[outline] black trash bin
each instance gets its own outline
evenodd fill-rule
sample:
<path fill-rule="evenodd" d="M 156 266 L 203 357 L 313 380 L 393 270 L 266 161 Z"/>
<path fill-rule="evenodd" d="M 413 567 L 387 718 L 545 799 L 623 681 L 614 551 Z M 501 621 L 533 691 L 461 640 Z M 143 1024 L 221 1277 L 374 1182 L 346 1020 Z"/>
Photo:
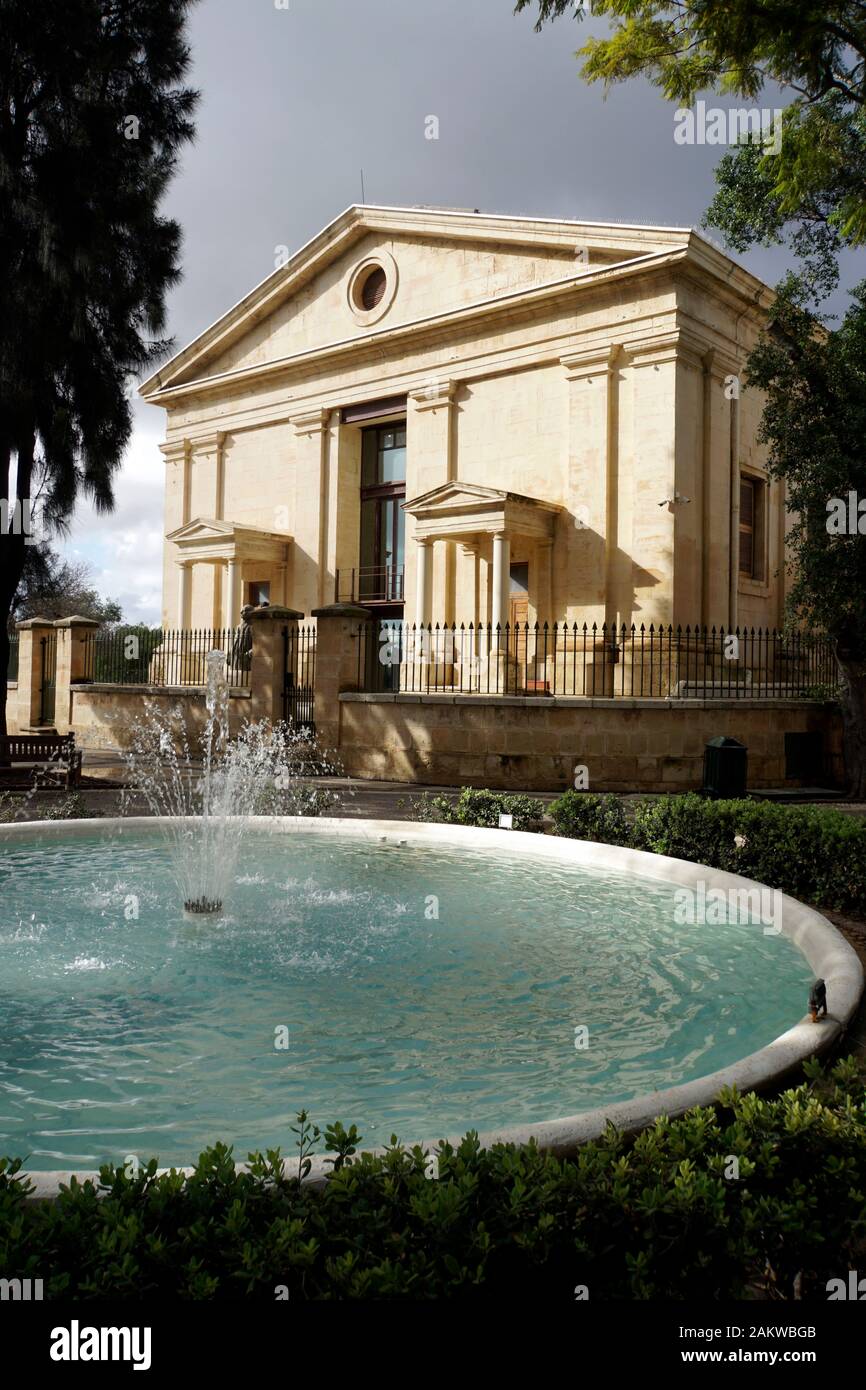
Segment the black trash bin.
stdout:
<path fill-rule="evenodd" d="M 710 740 L 705 746 L 702 794 L 715 799 L 741 798 L 746 795 L 747 775 L 747 747 L 732 737 L 719 736 Z"/>

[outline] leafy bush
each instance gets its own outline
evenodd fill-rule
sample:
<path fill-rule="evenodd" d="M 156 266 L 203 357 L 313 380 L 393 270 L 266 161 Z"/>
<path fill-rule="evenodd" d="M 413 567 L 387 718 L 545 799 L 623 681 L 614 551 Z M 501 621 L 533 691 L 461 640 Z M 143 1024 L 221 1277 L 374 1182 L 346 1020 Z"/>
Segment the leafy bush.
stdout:
<path fill-rule="evenodd" d="M 51 801 L 39 801 L 34 795 L 29 793 L 17 796 L 7 793 L 0 793 L 0 825 L 22 821 L 49 821 L 88 818 L 96 814 L 88 808 L 83 796 L 78 792 L 61 793 L 57 798 Z"/>
<path fill-rule="evenodd" d="M 639 803 L 635 810 L 632 838 L 633 847 L 676 858 L 689 860 L 732 871 L 736 848 L 737 806 L 751 804 L 732 801 L 712 801 L 693 793 L 680 796 L 663 797 Z"/>
<path fill-rule="evenodd" d="M 599 796 L 591 793 L 568 790 L 549 807 L 557 835 L 584 840 L 603 842 L 615 845 L 626 845 L 630 843 L 630 832 L 622 802 L 614 795 Z"/>
<path fill-rule="evenodd" d="M 866 821 L 832 808 L 793 806 L 749 800 L 710 800 L 693 793 L 647 800 L 637 805 L 630 830 L 621 804 L 613 796 L 599 797 L 587 793 L 567 792 L 549 807 L 558 834 L 624 845 L 733 872 L 817 904 L 856 914 L 866 914 Z"/>
<path fill-rule="evenodd" d="M 430 823 L 454 823 L 456 819 L 455 811 L 457 806 L 450 798 L 443 795 L 434 795 L 428 792 L 422 792 L 418 796 L 409 798 L 408 809 L 410 819 L 421 822 Z M 402 800 L 397 803 L 399 807 L 403 807 L 406 803 Z"/>
<path fill-rule="evenodd" d="M 751 878 L 805 900 L 842 911 L 866 914 L 866 821 L 832 808 L 793 806 L 747 800 L 713 801 L 691 794 L 641 803 L 636 810 L 632 838 L 634 847 L 706 864 Z"/>
<path fill-rule="evenodd" d="M 737 830 L 741 841 L 736 850 L 735 871 L 781 889 L 795 896 L 845 912 L 866 914 L 866 821 L 836 809 L 805 806 L 786 807 L 767 802 L 727 803 L 736 806 Z"/>
<path fill-rule="evenodd" d="M 866 1265 L 866 1114 L 863 1073 L 850 1058 L 827 1073 L 809 1063 L 806 1083 L 774 1099 L 724 1092 L 716 1107 L 693 1110 L 676 1122 L 664 1118 L 632 1140 L 612 1130 L 568 1160 L 505 1144 L 482 1151 L 474 1134 L 438 1152 L 438 1180 L 431 1181 L 426 1151 L 392 1143 L 383 1156 L 359 1155 L 356 1131 L 333 1125 L 322 1136 L 336 1159 L 324 1188 L 300 1183 L 319 1132 L 299 1115 L 297 1162 L 284 1168 L 278 1151 L 252 1156 L 249 1172 L 236 1173 L 231 1150 L 219 1144 L 202 1155 L 191 1179 L 175 1172 L 158 1177 L 154 1160 L 134 1176 L 112 1166 L 102 1169 L 99 1185 L 74 1183 L 53 1203 L 26 1203 L 27 1182 L 17 1162 L 0 1161 L 0 1274 L 7 1278 L 42 1278 L 46 1298 L 231 1300 L 239 1297 L 307 1299 L 503 1299 L 530 1288 L 534 1297 L 570 1302 L 581 1284 L 592 1300 L 693 1300 L 772 1296 L 825 1301 L 827 1281 Z"/>
<path fill-rule="evenodd" d="M 487 828 L 498 828 L 500 814 L 510 814 L 513 818 L 512 829 L 522 831 L 537 832 L 542 829 L 544 810 L 542 802 L 538 799 L 525 795 L 464 787 L 455 803 L 445 796 L 434 796 L 425 793 L 409 802 L 412 819 L 430 822 L 450 823 Z"/>

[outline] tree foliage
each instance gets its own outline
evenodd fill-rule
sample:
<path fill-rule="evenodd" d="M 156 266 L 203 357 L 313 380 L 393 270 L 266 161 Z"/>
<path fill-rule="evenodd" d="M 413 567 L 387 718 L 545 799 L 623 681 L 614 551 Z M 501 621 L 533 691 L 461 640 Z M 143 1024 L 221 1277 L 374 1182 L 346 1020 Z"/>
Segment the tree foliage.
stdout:
<path fill-rule="evenodd" d="M 60 5 L 33 6 L 29 0 L 0 0 L 0 403 L 0 485 L 8 499 L 38 499 L 44 525 L 60 526 L 83 494 L 102 512 L 113 506 L 112 482 L 131 431 L 129 380 L 165 352 L 165 294 L 179 276 L 180 228 L 159 213 L 160 201 L 175 170 L 179 150 L 191 137 L 196 94 L 182 84 L 189 60 L 184 28 L 192 0 L 66 0 Z M 23 534 L 5 530 L 0 537 L 0 664 L 5 666 L 6 622 L 24 567 L 27 548 Z"/>
<path fill-rule="evenodd" d="M 608 37 L 591 36 L 578 52 L 584 78 L 610 85 L 641 75 L 659 88 L 667 99 L 688 105 L 705 89 L 754 100 L 769 82 L 782 87 L 790 101 L 784 114 L 782 147 L 778 155 L 732 154 L 727 163 L 744 160 L 753 179 L 759 170 L 762 197 L 756 213 L 760 232 L 790 218 L 822 221 L 839 244 L 860 245 L 866 238 L 866 130 L 866 7 L 858 0 L 683 0 L 594 0 L 584 9 L 567 0 L 518 0 L 515 10 L 537 9 L 537 29 L 565 14 L 607 16 L 614 26 Z"/>
<path fill-rule="evenodd" d="M 840 252 L 866 243 L 866 7 L 861 0 L 591 0 L 590 12 L 614 21 L 610 35 L 590 38 L 580 50 L 585 78 L 608 85 L 642 74 L 670 99 L 690 104 L 702 89 L 754 99 L 769 82 L 780 85 L 790 100 L 783 113 L 781 142 L 776 151 L 749 140 L 724 156 L 717 171 L 717 193 L 703 221 L 720 229 L 733 250 L 787 243 L 798 265 L 779 287 L 767 329 L 746 364 L 747 384 L 766 393 L 760 440 L 767 445 L 769 472 L 784 480 L 792 525 L 788 552 L 793 561 L 789 606 L 795 618 L 821 627 L 834 637 L 841 679 L 847 767 L 852 795 L 866 797 L 866 534 L 856 525 L 840 535 L 828 529 L 828 507 L 834 499 L 866 500 L 866 466 L 862 449 L 866 417 L 866 285 L 857 288 L 841 326 L 831 330 L 817 318 L 817 308 L 838 284 Z M 568 13 L 584 14 L 568 0 L 518 0 L 517 11 L 537 8 L 537 28 Z"/>
<path fill-rule="evenodd" d="M 122 612 L 119 602 L 101 597 L 92 582 L 92 572 L 87 562 L 71 562 L 64 559 L 44 543 L 27 549 L 23 574 L 12 604 L 11 621 L 16 622 L 40 616 L 54 619 L 81 616 L 112 625 L 121 622 Z"/>

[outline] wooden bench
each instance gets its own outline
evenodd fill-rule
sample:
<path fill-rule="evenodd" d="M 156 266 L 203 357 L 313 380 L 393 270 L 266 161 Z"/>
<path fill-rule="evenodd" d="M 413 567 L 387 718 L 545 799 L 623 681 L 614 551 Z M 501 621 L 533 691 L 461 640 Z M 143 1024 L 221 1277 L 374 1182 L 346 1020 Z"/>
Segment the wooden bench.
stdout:
<path fill-rule="evenodd" d="M 57 781 L 59 777 L 66 789 L 70 790 L 77 785 L 81 775 L 82 757 L 81 750 L 76 750 L 74 734 L 62 735 L 36 735 L 15 734 L 0 736 L 0 767 L 18 764 L 32 764 L 46 768 L 49 779 Z"/>

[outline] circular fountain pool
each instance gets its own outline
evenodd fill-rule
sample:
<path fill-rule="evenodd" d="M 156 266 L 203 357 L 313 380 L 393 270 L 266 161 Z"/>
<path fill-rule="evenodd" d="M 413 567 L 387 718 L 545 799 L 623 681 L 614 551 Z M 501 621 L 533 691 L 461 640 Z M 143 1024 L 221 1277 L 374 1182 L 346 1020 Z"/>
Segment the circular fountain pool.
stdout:
<path fill-rule="evenodd" d="M 831 1025 L 799 1025 L 801 1052 L 823 1040 L 855 1006 L 861 984 L 856 957 L 823 919 L 785 898 L 781 933 L 755 922 L 689 925 L 675 896 L 685 883 L 740 882 L 695 866 L 598 846 L 523 835 L 363 822 L 266 822 L 247 837 L 225 912 L 216 918 L 185 919 L 158 825 L 139 821 L 0 831 L 0 1154 L 22 1155 L 30 1170 L 83 1169 L 157 1154 L 162 1164 L 188 1164 L 216 1138 L 235 1144 L 236 1155 L 279 1145 L 290 1155 L 295 1113 L 304 1107 L 315 1123 L 356 1123 L 367 1144 L 507 1129 L 593 1112 L 718 1073 L 771 1044 L 801 1017 L 815 972 L 830 976 Z"/>

